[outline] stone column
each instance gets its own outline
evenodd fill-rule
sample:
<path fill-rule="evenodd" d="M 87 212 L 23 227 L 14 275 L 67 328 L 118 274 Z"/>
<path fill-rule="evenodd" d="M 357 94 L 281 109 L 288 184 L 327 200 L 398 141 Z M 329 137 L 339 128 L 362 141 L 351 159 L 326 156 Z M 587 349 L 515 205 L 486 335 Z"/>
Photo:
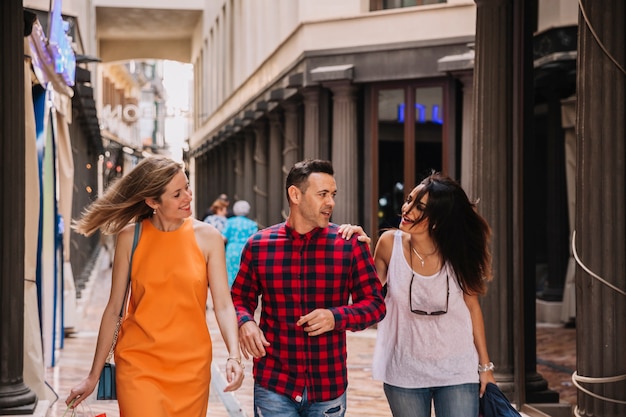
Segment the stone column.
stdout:
<path fill-rule="evenodd" d="M 245 197 L 244 188 L 244 151 L 245 143 L 243 135 L 239 135 L 233 138 L 235 145 L 235 165 L 234 169 L 235 177 L 235 191 L 233 196 L 229 196 L 232 205 L 236 199 L 241 199 Z"/>
<path fill-rule="evenodd" d="M 203 187 L 202 191 L 207 193 L 206 199 L 207 207 L 202 208 L 206 211 L 216 197 L 217 187 L 215 183 L 216 181 L 217 169 L 216 165 L 218 160 L 215 148 L 204 151 L 205 152 L 202 159 L 203 165 L 202 172 L 203 178 L 202 183 Z"/>
<path fill-rule="evenodd" d="M 267 122 L 262 118 L 254 127 L 255 138 L 254 151 L 255 183 L 254 190 L 255 200 L 249 203 L 255 206 L 255 210 L 256 214 L 255 219 L 260 229 L 268 226 L 268 148 L 268 140 L 266 132 Z"/>
<path fill-rule="evenodd" d="M 569 235 L 568 245 L 569 256 L 563 292 L 563 296 L 561 312 L 561 321 L 564 323 L 569 323 L 576 319 L 576 291 L 575 284 L 576 264 L 571 247 L 572 235 L 575 228 L 576 184 L 576 97 L 575 95 L 561 101 L 561 122 L 564 135 L 566 191 L 567 195 Z"/>
<path fill-rule="evenodd" d="M 0 414 L 32 414 L 37 404 L 37 396 L 23 381 L 24 342 L 24 307 L 25 191 L 25 146 L 24 49 L 24 18 L 22 0 L 5 0 L 0 3 L 1 43 L 2 59 L 0 65 L 0 135 L 1 185 L 0 223 L 2 227 L 0 252 Z"/>
<path fill-rule="evenodd" d="M 205 176 L 204 182 L 206 187 L 205 190 L 208 194 L 207 200 L 210 200 L 209 205 L 212 203 L 216 196 L 216 193 L 219 193 L 217 184 L 219 177 L 220 164 L 219 152 L 218 148 L 215 144 L 211 144 L 211 147 L 206 152 L 206 166 L 204 170 Z"/>
<path fill-rule="evenodd" d="M 274 111 L 269 114 L 269 151 L 268 182 L 270 185 L 268 191 L 268 224 L 273 224 L 281 222 L 284 220 L 282 209 L 286 201 L 284 182 L 282 171 L 283 162 L 282 153 L 282 125 L 280 113 Z"/>
<path fill-rule="evenodd" d="M 546 224 L 551 226 L 546 227 L 546 258 L 547 273 L 545 279 L 544 287 L 541 292 L 536 295 L 538 299 L 550 302 L 560 302 L 563 298 L 563 292 L 566 273 L 569 242 L 569 229 L 568 218 L 563 214 L 567 212 L 567 184 L 565 176 L 566 172 L 564 145 L 565 139 L 564 131 L 561 126 L 561 109 L 560 92 L 548 87 L 543 92 L 547 99 L 548 114 L 552 116 L 547 118 L 549 122 L 546 126 L 545 144 L 537 145 L 546 147 L 546 173 L 545 184 L 546 194 L 552 197 L 547 199 L 546 216 Z"/>
<path fill-rule="evenodd" d="M 209 166 L 208 162 L 209 160 L 208 153 L 203 154 L 195 157 L 195 176 L 194 180 L 195 188 L 194 200 L 196 201 L 196 209 L 195 214 L 198 219 L 203 219 L 203 217 L 206 213 L 210 204 L 210 193 L 206 190 L 210 190 L 210 185 L 208 167 Z"/>
<path fill-rule="evenodd" d="M 580 416 L 609 417 L 626 415 L 626 380 L 614 382 L 602 382 L 598 379 L 626 374 L 626 356 L 623 352 L 626 339 L 626 264 L 624 260 L 626 252 L 626 167 L 625 163 L 626 147 L 626 102 L 624 98 L 626 91 L 626 50 L 624 46 L 626 10 L 623 0 L 609 0 L 602 2 L 581 0 L 578 33 L 577 92 L 578 96 L 576 124 L 577 139 L 575 233 L 575 249 L 581 261 L 590 271 L 606 280 L 606 284 L 594 278 L 578 264 L 576 272 L 577 373 L 582 376 L 596 378 L 593 383 L 580 384 L 590 391 L 604 398 L 597 399 L 578 390 L 578 411 Z M 592 33 L 590 27 L 597 33 L 597 40 Z"/>
<path fill-rule="evenodd" d="M 496 366 L 496 377 L 502 390 L 515 402 L 558 402 L 558 394 L 547 389 L 547 382 L 536 372 L 534 290 L 534 260 L 525 255 L 533 239 L 524 220 L 524 204 L 530 204 L 529 189 L 532 185 L 524 182 L 524 172 L 531 158 L 525 154 L 528 141 L 524 138 L 533 133 L 528 128 L 531 115 L 532 83 L 532 36 L 528 6 L 524 1 L 495 0 L 476 0 L 477 7 L 475 71 L 474 76 L 474 112 L 472 171 L 471 182 L 466 190 L 471 198 L 480 198 L 478 209 L 487 220 L 493 231 L 492 247 L 494 280 L 489 284 L 489 292 L 482 302 L 489 353 Z"/>
<path fill-rule="evenodd" d="M 249 202 L 251 206 L 250 218 L 255 218 L 256 209 L 254 206 L 254 174 L 254 134 L 251 130 L 244 132 L 244 148 L 243 171 L 244 190 L 243 195 L 241 198 Z"/>
<path fill-rule="evenodd" d="M 284 111 L 284 122 L 285 134 L 283 152 L 283 179 L 282 183 L 284 186 L 289 171 L 293 165 L 301 159 L 299 151 L 300 151 L 298 130 L 297 109 L 297 104 L 293 102 L 287 101 L 282 103 Z M 283 216 L 288 216 L 289 212 L 289 206 L 286 197 L 285 197 L 283 209 Z"/>
<path fill-rule="evenodd" d="M 229 175 L 229 171 L 233 167 L 229 164 L 228 157 L 228 151 L 227 146 L 228 138 L 215 147 L 214 154 L 214 171 L 215 175 L 209 179 L 212 183 L 212 187 L 211 202 L 222 193 L 228 194 L 227 187 L 227 179 Z M 228 198 L 231 198 L 230 194 Z"/>
<path fill-rule="evenodd" d="M 474 119 L 473 96 L 474 92 L 473 81 L 473 73 L 464 73 L 456 75 L 462 84 L 463 107 L 461 143 L 461 184 L 467 191 L 469 187 L 472 170 L 472 164 L 474 148 L 472 138 L 472 122 Z"/>
<path fill-rule="evenodd" d="M 474 200 L 479 199 L 478 209 L 491 226 L 493 235 L 492 242 L 493 270 L 494 280 L 490 282 L 488 294 L 482 301 L 488 349 L 491 359 L 496 365 L 496 377 L 501 388 L 510 398 L 515 389 L 513 381 L 514 362 L 513 353 L 513 309 L 510 303 L 513 292 L 512 274 L 513 270 L 511 225 L 513 221 L 511 179 L 512 175 L 511 152 L 511 84 L 512 66 L 510 50 L 512 44 L 510 27 L 511 9 L 507 0 L 476 0 L 477 8 L 475 68 L 474 77 L 474 106 L 473 145 L 471 179 L 466 189 L 468 196 Z"/>
<path fill-rule="evenodd" d="M 237 154 L 236 149 L 236 136 L 232 136 L 234 137 L 230 137 L 226 143 L 226 150 L 227 169 L 224 174 L 226 176 L 225 181 L 226 187 L 224 192 L 226 192 L 232 201 L 234 191 L 236 187 L 236 173 L 235 175 L 236 157 Z"/>
<path fill-rule="evenodd" d="M 327 85 L 333 93 L 332 157 L 338 191 L 332 221 L 337 224 L 346 223 L 355 223 L 359 222 L 358 213 L 358 180 L 359 176 L 358 163 L 356 107 L 356 93 L 359 89 L 348 81 L 331 82 Z"/>
<path fill-rule="evenodd" d="M 304 109 L 304 130 L 303 153 L 303 158 L 320 158 L 320 116 L 319 107 L 320 91 L 318 87 L 317 87 L 303 89 L 301 93 L 303 97 Z"/>

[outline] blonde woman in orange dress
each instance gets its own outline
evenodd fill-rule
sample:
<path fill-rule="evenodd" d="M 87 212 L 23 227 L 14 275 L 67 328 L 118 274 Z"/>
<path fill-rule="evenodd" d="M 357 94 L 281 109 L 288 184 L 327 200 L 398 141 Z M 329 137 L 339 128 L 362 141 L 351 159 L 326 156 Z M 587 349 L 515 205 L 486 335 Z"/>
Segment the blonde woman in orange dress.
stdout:
<path fill-rule="evenodd" d="M 243 380 L 243 368 L 241 364 L 237 322 L 227 280 L 223 239 L 216 229 L 191 217 L 192 193 L 181 165 L 169 158 L 155 156 L 143 160 L 130 172 L 107 190 L 105 194 L 89 206 L 74 226 L 79 233 L 90 235 L 99 229 L 104 233 L 117 235 L 110 297 L 102 317 L 93 363 L 88 375 L 71 390 L 65 402 L 76 406 L 94 391 L 113 341 L 116 325 L 126 294 L 130 256 L 136 221 L 140 224 L 140 237 L 132 258 L 130 293 L 115 350 L 117 396 L 121 417 L 167 417 L 171 416 L 204 417 L 207 412 L 211 374 L 212 344 L 206 321 L 206 301 L 210 291 L 219 328 L 229 353 L 225 366 L 227 385 L 224 391 L 233 391 L 240 387 Z"/>

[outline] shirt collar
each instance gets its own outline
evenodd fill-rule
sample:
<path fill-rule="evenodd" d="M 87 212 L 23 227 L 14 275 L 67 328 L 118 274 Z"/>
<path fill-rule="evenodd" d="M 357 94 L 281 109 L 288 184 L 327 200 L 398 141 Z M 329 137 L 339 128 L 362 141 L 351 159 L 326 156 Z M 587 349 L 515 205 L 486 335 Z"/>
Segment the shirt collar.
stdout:
<path fill-rule="evenodd" d="M 304 239 L 308 240 L 316 236 L 323 229 L 319 227 L 317 227 L 308 232 L 304 234 L 300 234 L 287 223 L 285 221 L 285 228 L 287 236 L 294 240 L 300 239 Z"/>

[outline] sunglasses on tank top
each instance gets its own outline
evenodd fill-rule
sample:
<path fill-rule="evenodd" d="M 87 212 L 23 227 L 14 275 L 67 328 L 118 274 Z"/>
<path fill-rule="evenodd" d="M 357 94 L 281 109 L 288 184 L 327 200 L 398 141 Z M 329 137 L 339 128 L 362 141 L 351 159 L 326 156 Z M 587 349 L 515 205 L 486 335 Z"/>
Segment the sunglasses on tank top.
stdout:
<path fill-rule="evenodd" d="M 449 277 L 446 273 L 446 281 L 447 287 L 446 296 L 445 309 L 437 311 L 429 312 L 419 309 L 413 306 L 412 288 L 415 277 L 415 273 L 413 271 L 410 286 L 409 296 L 410 306 L 411 312 L 418 315 L 429 315 L 434 316 L 446 314 L 448 309 L 449 295 L 450 291 L 449 286 Z"/>

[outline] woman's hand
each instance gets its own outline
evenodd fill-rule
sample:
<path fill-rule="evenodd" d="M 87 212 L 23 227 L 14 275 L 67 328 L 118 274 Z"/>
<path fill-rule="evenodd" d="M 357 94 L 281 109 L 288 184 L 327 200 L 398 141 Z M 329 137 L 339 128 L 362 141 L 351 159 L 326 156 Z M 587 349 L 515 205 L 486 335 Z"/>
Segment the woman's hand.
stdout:
<path fill-rule="evenodd" d="M 358 225 L 346 224 L 341 224 L 338 231 L 344 240 L 349 240 L 356 232 L 358 241 L 367 243 L 369 245 L 371 241 L 369 237 L 364 231 L 362 227 Z"/>
<path fill-rule="evenodd" d="M 244 377 L 244 371 L 245 367 L 241 361 L 241 358 L 229 357 L 226 362 L 226 378 L 228 383 L 224 389 L 224 392 L 235 391 L 242 385 Z"/>
<path fill-rule="evenodd" d="M 480 390 L 479 395 L 482 399 L 482 397 L 486 389 L 487 384 L 490 382 L 496 385 L 496 381 L 492 371 L 487 371 L 485 372 L 481 372 L 479 373 L 480 385 Z"/>
<path fill-rule="evenodd" d="M 71 389 L 70 393 L 66 399 L 65 402 L 68 407 L 74 408 L 78 405 L 92 393 L 97 385 L 97 380 L 92 382 L 89 378 L 85 378 L 78 384 Z"/>

